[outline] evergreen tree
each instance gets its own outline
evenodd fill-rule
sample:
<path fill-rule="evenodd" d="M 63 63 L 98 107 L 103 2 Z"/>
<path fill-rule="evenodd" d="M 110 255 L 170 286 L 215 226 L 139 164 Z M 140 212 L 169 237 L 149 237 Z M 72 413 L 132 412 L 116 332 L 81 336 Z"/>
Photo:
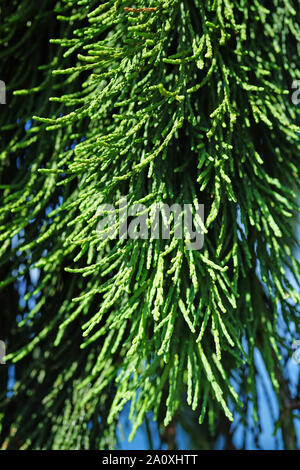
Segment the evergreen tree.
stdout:
<path fill-rule="evenodd" d="M 292 396 L 286 365 L 292 354 L 292 342 L 299 337 L 299 263 L 295 256 L 296 197 L 299 190 L 299 131 L 293 85 L 299 77 L 300 29 L 298 0 L 153 0 L 131 3 L 126 0 L 110 0 L 104 3 L 94 0 L 0 0 L 1 79 L 6 83 L 6 105 L 1 105 L 0 126 L 0 288 L 0 337 L 7 345 L 6 365 L 0 365 L 0 445 L 4 449 L 99 449 L 114 448 L 120 412 L 130 402 L 131 437 L 151 413 L 158 422 L 162 439 L 173 449 L 177 422 L 190 434 L 194 448 L 213 448 L 216 437 L 225 434 L 227 448 L 233 447 L 231 421 L 251 430 L 258 440 L 263 417 L 259 414 L 257 356 L 261 357 L 277 397 L 280 414 L 274 417 L 274 430 L 281 430 L 286 449 L 297 448 L 294 418 L 298 416 L 300 387 Z M 124 195 L 130 206 L 145 205 L 150 216 L 153 203 L 192 204 L 194 216 L 199 204 L 205 204 L 205 236 L 202 250 L 192 250 L 171 231 L 170 239 L 136 239 L 98 236 L 99 206 L 109 204 L 116 208 Z M 10 366 L 14 364 L 14 389 L 8 393 Z"/>

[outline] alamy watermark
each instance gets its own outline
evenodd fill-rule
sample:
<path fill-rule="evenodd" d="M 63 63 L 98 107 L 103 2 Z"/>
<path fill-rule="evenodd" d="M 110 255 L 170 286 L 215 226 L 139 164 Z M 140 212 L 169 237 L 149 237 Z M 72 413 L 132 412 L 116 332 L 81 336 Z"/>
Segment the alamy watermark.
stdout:
<path fill-rule="evenodd" d="M 292 100 L 293 104 L 297 105 L 300 104 L 300 80 L 294 80 L 292 84 L 292 88 L 295 89 L 295 90 L 292 95 Z"/>
<path fill-rule="evenodd" d="M 0 104 L 6 104 L 6 86 L 4 81 L 0 80 Z"/>
<path fill-rule="evenodd" d="M 292 355 L 292 359 L 293 363 L 297 365 L 300 364 L 300 340 L 294 340 L 292 346 L 292 348 L 294 351 Z"/>
<path fill-rule="evenodd" d="M 96 215 L 102 219 L 98 222 L 96 231 L 100 239 L 138 239 L 170 239 L 172 235 L 176 239 L 184 239 L 187 250 L 199 250 L 203 247 L 205 230 L 204 223 L 204 204 L 192 205 L 194 204 L 184 204 L 183 207 L 179 204 L 175 203 L 170 206 L 162 202 L 154 203 L 149 207 L 139 203 L 128 206 L 127 197 L 123 196 L 118 200 L 118 209 L 111 204 L 103 204 L 99 206 Z"/>
<path fill-rule="evenodd" d="M 5 341 L 0 340 L 0 365 L 2 365 L 6 364 L 5 360 L 6 350 L 6 346 L 4 342 Z"/>

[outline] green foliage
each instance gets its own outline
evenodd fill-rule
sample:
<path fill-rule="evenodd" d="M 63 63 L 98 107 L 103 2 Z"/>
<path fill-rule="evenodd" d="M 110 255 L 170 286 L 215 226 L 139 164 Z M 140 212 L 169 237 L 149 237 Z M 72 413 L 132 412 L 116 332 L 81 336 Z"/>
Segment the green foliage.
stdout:
<path fill-rule="evenodd" d="M 3 448 L 102 448 L 114 446 L 116 423 L 125 404 L 131 402 L 132 437 L 149 411 L 161 425 L 168 426 L 187 401 L 199 421 L 212 430 L 224 416 L 233 421 L 233 414 L 247 427 L 247 410 L 252 409 L 254 431 L 259 432 L 255 354 L 260 352 L 282 411 L 286 405 L 282 394 L 286 360 L 292 353 L 287 333 L 299 334 L 299 264 L 293 254 L 297 244 L 295 237 L 296 194 L 299 189 L 299 128 L 296 124 L 297 110 L 291 99 L 292 80 L 299 79 L 299 0 L 205 0 L 156 0 L 138 3 L 135 7 L 152 7 L 154 11 L 126 11 L 129 1 L 115 0 L 104 3 L 94 0 L 34 1 L 1 1 L 1 78 L 7 83 L 8 105 L 1 107 L 0 167 L 1 175 L 0 244 L 1 302 L 3 306 L 0 335 L 8 344 L 7 363 L 15 363 L 16 386 L 12 397 L 6 397 L 8 374 L 1 382 L 2 431 L 0 438 Z M 106 202 L 117 207 L 121 196 L 126 196 L 130 206 L 141 202 L 148 207 L 157 202 L 205 205 L 205 240 L 203 250 L 191 251 L 171 233 L 170 240 L 100 239 L 96 230 L 98 221 L 97 208 Z M 18 292 L 20 277 L 27 283 L 24 301 L 19 305 Z M 40 269 L 38 282 L 34 283 L 33 268 Z M 31 129 L 23 130 L 28 119 L 33 119 Z M 278 427 L 284 429 L 285 421 L 279 417 Z"/>

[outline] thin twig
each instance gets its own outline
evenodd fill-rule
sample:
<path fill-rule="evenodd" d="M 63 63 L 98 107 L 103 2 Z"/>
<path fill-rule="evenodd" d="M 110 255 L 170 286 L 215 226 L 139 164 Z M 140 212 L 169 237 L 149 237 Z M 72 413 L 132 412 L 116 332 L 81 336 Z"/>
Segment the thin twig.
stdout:
<path fill-rule="evenodd" d="M 157 10 L 157 8 L 156 7 L 152 7 L 138 8 L 124 7 L 124 11 L 132 12 L 136 13 L 143 12 L 152 12 Z"/>

